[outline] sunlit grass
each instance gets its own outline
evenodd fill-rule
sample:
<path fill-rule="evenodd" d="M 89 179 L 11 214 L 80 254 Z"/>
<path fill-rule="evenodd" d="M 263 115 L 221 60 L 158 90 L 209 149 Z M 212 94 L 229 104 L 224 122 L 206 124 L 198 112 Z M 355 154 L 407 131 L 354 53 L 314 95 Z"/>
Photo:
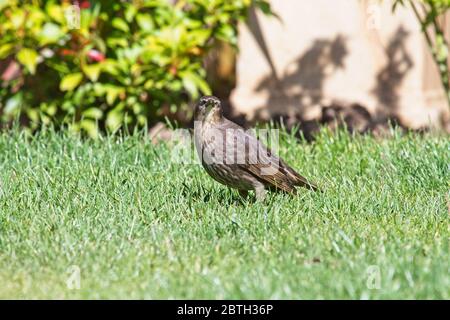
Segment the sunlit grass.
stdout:
<path fill-rule="evenodd" d="M 87 140 L 63 132 L 58 133 L 48 130 L 31 137 L 17 131 L 2 133 L 0 141 L 0 298 L 278 298 L 297 299 L 320 298 L 450 298 L 449 219 L 450 144 L 447 137 L 430 134 L 423 136 L 393 132 L 391 139 L 375 139 L 368 136 L 351 136 L 343 132 L 333 135 L 323 131 L 314 143 L 299 142 L 288 134 L 283 136 L 279 152 L 290 164 L 322 187 L 323 194 L 303 190 L 295 197 L 283 194 L 271 194 L 265 203 L 255 203 L 251 198 L 245 202 L 233 191 L 215 182 L 197 165 L 182 165 L 171 162 L 171 147 L 163 143 L 155 146 L 142 134 Z M 79 268 L 81 277 L 80 289 L 69 289 L 66 284 L 72 266 Z"/>

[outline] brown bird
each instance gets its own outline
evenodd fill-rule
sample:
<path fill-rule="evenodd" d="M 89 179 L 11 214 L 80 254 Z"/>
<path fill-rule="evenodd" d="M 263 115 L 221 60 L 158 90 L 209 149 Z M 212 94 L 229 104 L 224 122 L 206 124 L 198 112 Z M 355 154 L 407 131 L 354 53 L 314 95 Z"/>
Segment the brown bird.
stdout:
<path fill-rule="evenodd" d="M 197 103 L 194 116 L 194 135 L 197 152 L 204 168 L 212 178 L 225 185 L 239 190 L 240 195 L 246 197 L 250 189 L 255 191 L 257 200 L 264 200 L 266 193 L 266 189 L 286 192 L 296 194 L 296 186 L 302 186 L 315 191 L 319 188 L 300 175 L 280 158 L 275 155 L 254 136 L 244 131 L 242 127 L 224 117 L 220 100 L 213 96 L 204 96 Z"/>

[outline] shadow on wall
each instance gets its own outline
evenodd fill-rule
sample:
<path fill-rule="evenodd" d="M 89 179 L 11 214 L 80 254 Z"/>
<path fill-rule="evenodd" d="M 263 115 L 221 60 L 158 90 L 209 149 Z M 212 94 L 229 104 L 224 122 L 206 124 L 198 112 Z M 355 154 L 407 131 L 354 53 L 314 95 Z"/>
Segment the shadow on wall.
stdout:
<path fill-rule="evenodd" d="M 294 61 L 294 68 L 290 70 L 286 70 L 280 78 L 278 79 L 272 75 L 266 77 L 259 83 L 256 90 L 261 91 L 268 90 L 269 96 L 267 103 L 268 109 L 262 108 L 256 114 L 256 118 L 262 118 L 261 112 L 268 111 L 271 117 L 281 114 L 303 114 L 307 108 L 320 104 L 323 98 L 323 88 L 325 79 L 338 69 L 345 67 L 344 62 L 345 58 L 348 53 L 346 45 L 346 41 L 343 36 L 339 35 L 332 40 L 324 39 L 317 39 L 307 51 Z M 275 111 L 269 107 L 273 105 L 282 106 L 282 108 Z"/>
<path fill-rule="evenodd" d="M 264 40 L 257 28 L 252 31 L 265 56 L 273 72 L 258 84 L 256 91 L 267 91 L 269 96 L 266 105 L 257 110 L 254 118 L 260 120 L 268 117 L 278 123 L 282 123 L 288 130 L 299 125 L 300 131 L 307 140 L 311 140 L 322 124 L 333 128 L 345 126 L 349 131 L 366 132 L 372 132 L 376 134 L 381 134 L 389 128 L 390 123 L 404 128 L 397 116 L 400 98 L 398 92 L 404 78 L 413 66 L 413 62 L 406 49 L 405 42 L 409 35 L 403 26 L 400 26 L 386 47 L 386 54 L 387 62 L 377 75 L 376 84 L 372 92 L 376 97 L 378 104 L 375 114 L 371 114 L 365 106 L 357 103 L 335 101 L 325 104 L 323 90 L 326 79 L 338 70 L 345 68 L 345 60 L 348 53 L 346 37 L 339 35 L 332 39 L 318 39 L 280 75 L 276 75 L 276 71 L 265 47 Z M 319 108 L 319 116 L 314 120 L 307 120 L 305 116 L 310 108 Z"/>
<path fill-rule="evenodd" d="M 380 116 L 389 117 L 396 116 L 396 111 L 397 111 L 400 98 L 398 92 L 404 78 L 414 65 L 412 60 L 406 49 L 405 44 L 406 39 L 409 37 L 409 32 L 405 30 L 403 26 L 400 26 L 390 41 L 386 49 L 386 56 L 388 61 L 384 68 L 377 74 L 377 83 L 372 93 L 376 95 L 379 104 L 377 108 L 377 112 L 380 113 Z"/>

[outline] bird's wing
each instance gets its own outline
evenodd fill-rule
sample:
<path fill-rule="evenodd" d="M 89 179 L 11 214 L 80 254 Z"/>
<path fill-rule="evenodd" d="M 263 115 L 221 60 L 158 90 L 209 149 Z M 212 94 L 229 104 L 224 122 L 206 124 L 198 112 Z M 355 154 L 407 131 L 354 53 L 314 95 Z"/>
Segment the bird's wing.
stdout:
<path fill-rule="evenodd" d="M 319 189 L 316 185 L 312 183 L 307 179 L 299 174 L 292 168 L 288 165 L 281 159 L 280 158 L 281 165 L 286 172 L 288 172 L 289 176 L 293 177 L 296 186 L 300 186 L 311 189 L 314 191 L 318 191 Z"/>
<path fill-rule="evenodd" d="M 231 140 L 229 136 L 225 139 L 226 143 L 226 149 L 235 151 L 235 158 L 239 167 L 250 173 L 263 182 L 287 192 L 295 192 L 294 186 L 303 186 L 314 190 L 318 189 L 305 178 L 298 174 L 295 170 L 290 167 L 280 158 L 272 154 L 271 150 L 266 147 L 255 137 L 247 133 L 240 126 L 228 120 L 225 126 L 228 129 L 235 129 Z"/>

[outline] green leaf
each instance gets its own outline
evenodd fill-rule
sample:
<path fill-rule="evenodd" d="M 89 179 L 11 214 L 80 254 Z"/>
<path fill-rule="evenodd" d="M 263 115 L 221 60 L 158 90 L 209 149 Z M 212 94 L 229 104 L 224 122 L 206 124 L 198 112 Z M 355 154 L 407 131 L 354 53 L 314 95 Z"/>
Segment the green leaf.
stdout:
<path fill-rule="evenodd" d="M 35 50 L 27 48 L 23 48 L 18 52 L 17 57 L 18 61 L 23 65 L 24 65 L 27 70 L 32 74 L 34 74 L 36 70 L 37 61 L 39 56 L 37 52 Z"/>
<path fill-rule="evenodd" d="M 60 83 L 60 90 L 65 91 L 71 91 L 79 85 L 83 77 L 82 73 L 78 73 L 75 73 L 64 76 Z"/>
<path fill-rule="evenodd" d="M 198 97 L 198 90 L 196 85 L 195 82 L 192 77 L 187 74 L 185 74 L 182 76 L 182 80 L 184 88 L 188 91 L 192 98 L 195 99 Z"/>
<path fill-rule="evenodd" d="M 117 17 L 112 20 L 112 24 L 115 28 L 127 33 L 129 32 L 129 28 L 128 24 L 122 19 Z"/>
<path fill-rule="evenodd" d="M 40 112 L 36 109 L 27 108 L 26 111 L 25 111 L 29 119 L 36 123 L 39 122 L 40 116 Z"/>
<path fill-rule="evenodd" d="M 448 48 L 446 45 L 445 39 L 443 35 L 439 34 L 435 36 L 435 39 L 436 55 L 439 61 L 441 61 L 445 64 L 447 60 L 449 55 Z"/>
<path fill-rule="evenodd" d="M 217 35 L 218 38 L 235 45 L 237 44 L 237 39 L 236 34 L 234 28 L 230 25 L 228 25 L 224 24 L 219 27 Z"/>
<path fill-rule="evenodd" d="M 203 44 L 208 40 L 211 35 L 211 30 L 207 29 L 197 29 L 199 30 L 194 30 L 189 32 L 189 35 L 190 39 L 194 40 L 193 43 L 201 45 L 205 45 Z"/>
<path fill-rule="evenodd" d="M 148 89 L 152 88 L 155 84 L 155 81 L 152 79 L 148 79 L 144 84 L 144 88 L 148 90 Z"/>
<path fill-rule="evenodd" d="M 0 46 L 0 59 L 6 58 L 9 54 L 11 54 L 14 48 L 14 45 L 10 43 L 7 43 Z"/>
<path fill-rule="evenodd" d="M 256 1 L 256 5 L 264 14 L 268 16 L 272 16 L 280 20 L 281 20 L 281 17 L 276 13 L 272 10 L 270 3 L 264 0 L 260 0 L 262 1 Z"/>
<path fill-rule="evenodd" d="M 113 48 L 116 47 L 124 47 L 124 48 L 128 46 L 129 44 L 127 40 L 128 39 L 122 38 L 117 38 L 111 37 L 106 40 L 108 45 L 109 46 Z"/>
<path fill-rule="evenodd" d="M 55 21 L 62 24 L 66 22 L 67 22 L 66 19 L 62 6 L 49 1 L 46 5 L 45 8 L 46 11 L 51 18 Z"/>
<path fill-rule="evenodd" d="M 259 8 L 264 14 L 269 15 L 272 13 L 271 7 L 269 3 L 265 1 L 257 1 L 256 4 Z"/>
<path fill-rule="evenodd" d="M 86 64 L 82 65 L 82 70 L 91 81 L 95 82 L 97 81 L 102 68 L 101 64 L 97 64 L 92 64 L 88 65 Z"/>
<path fill-rule="evenodd" d="M 57 42 L 59 39 L 63 34 L 63 33 L 58 25 L 50 22 L 46 22 L 48 23 L 45 23 L 40 34 L 41 40 L 41 44 L 43 45 Z"/>
<path fill-rule="evenodd" d="M 198 96 L 198 90 L 199 88 L 201 92 L 206 95 L 210 95 L 211 94 L 211 90 L 209 86 L 205 80 L 197 74 L 193 72 L 189 71 L 184 71 L 180 73 L 183 83 L 183 85 L 185 88 L 191 95 L 194 99 Z"/>
<path fill-rule="evenodd" d="M 92 120 L 87 119 L 83 119 L 80 123 L 80 127 L 86 131 L 91 138 L 97 138 L 98 136 L 98 128 L 96 122 Z"/>
<path fill-rule="evenodd" d="M 22 104 L 23 100 L 23 96 L 21 92 L 19 92 L 7 100 L 5 105 L 4 110 L 5 114 L 14 114 L 18 111 Z"/>
<path fill-rule="evenodd" d="M 122 112 L 114 109 L 110 111 L 107 116 L 106 123 L 107 128 L 111 131 L 115 131 L 116 130 L 122 125 L 123 120 L 123 116 Z"/>
<path fill-rule="evenodd" d="M 119 63 L 115 60 L 111 59 L 107 59 L 102 62 L 102 71 L 105 72 L 109 73 L 115 76 L 118 76 L 119 74 Z"/>
<path fill-rule="evenodd" d="M 101 119 L 103 115 L 103 111 L 101 109 L 97 108 L 90 108 L 82 112 L 83 117 L 85 117 L 95 119 Z"/>
<path fill-rule="evenodd" d="M 41 103 L 40 108 L 41 111 L 46 114 L 52 116 L 54 116 L 58 110 L 58 106 L 54 103 L 49 103 L 43 102 L 45 103 Z"/>
<path fill-rule="evenodd" d="M 9 5 L 9 1 L 7 0 L 0 0 L 0 10 L 1 10 L 5 7 Z"/>
<path fill-rule="evenodd" d="M 136 14 L 137 13 L 137 9 L 136 8 L 133 4 L 129 4 L 131 5 L 128 5 L 125 11 L 125 19 L 129 22 L 131 22 Z"/>
<path fill-rule="evenodd" d="M 141 13 L 136 16 L 137 23 L 140 28 L 145 31 L 149 31 L 153 30 L 154 26 L 153 20 L 149 14 L 143 14 Z"/>
<path fill-rule="evenodd" d="M 21 9 L 19 10 L 17 10 L 13 11 L 13 12 L 9 18 L 8 18 L 14 27 L 14 28 L 18 29 L 24 24 L 26 17 L 25 10 Z"/>
<path fill-rule="evenodd" d="M 108 105 L 113 105 L 116 99 L 120 94 L 125 92 L 125 89 L 123 88 L 112 85 L 105 85 L 104 87 L 106 91 L 106 100 Z"/>

